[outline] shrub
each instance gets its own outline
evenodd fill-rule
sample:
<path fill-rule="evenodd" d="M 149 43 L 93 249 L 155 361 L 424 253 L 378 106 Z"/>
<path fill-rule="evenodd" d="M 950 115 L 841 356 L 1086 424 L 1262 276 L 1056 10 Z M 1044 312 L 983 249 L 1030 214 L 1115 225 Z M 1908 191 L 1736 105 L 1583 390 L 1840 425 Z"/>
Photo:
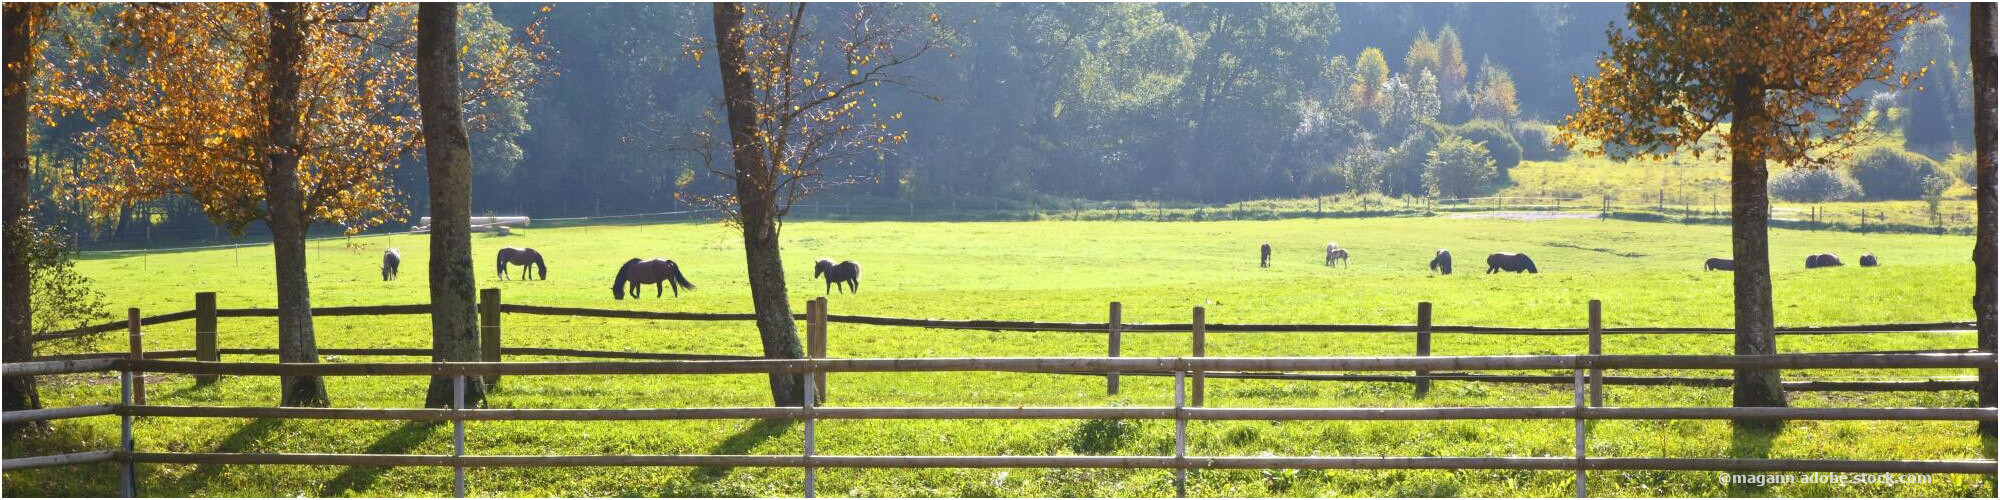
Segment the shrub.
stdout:
<path fill-rule="evenodd" d="M 1959 179 L 1969 186 L 1977 186 L 1976 171 L 1976 166 L 1973 155 L 1965 153 L 1959 153 L 1949 157 L 1943 165 L 1947 172 L 1957 175 Z"/>
<path fill-rule="evenodd" d="M 1439 140 L 1448 133 L 1443 127 L 1434 123 L 1425 123 L 1414 127 L 1412 132 L 1390 151 L 1388 161 L 1382 170 L 1376 183 L 1381 193 L 1392 196 L 1421 195 L 1427 192 L 1424 176 L 1428 155 L 1435 147 Z"/>
<path fill-rule="evenodd" d="M 1561 161 L 1567 157 L 1568 151 L 1559 144 L 1555 143 L 1557 133 L 1554 126 L 1545 123 L 1532 121 L 1519 123 L 1514 126 L 1515 139 L 1522 152 L 1522 159 L 1532 161 Z"/>
<path fill-rule="evenodd" d="M 1924 194 L 1923 182 L 1928 176 L 1945 175 L 1937 163 L 1921 155 L 1888 146 L 1874 146 L 1864 150 L 1855 156 L 1851 175 L 1862 187 L 1865 197 L 1872 200 L 1920 200 Z"/>
<path fill-rule="evenodd" d="M 1491 180 L 1496 173 L 1496 163 L 1485 146 L 1471 140 L 1456 136 L 1447 136 L 1438 142 L 1437 146 L 1428 154 L 1424 174 L 1425 185 L 1432 196 L 1443 197 L 1465 197 L 1474 194 Z"/>
<path fill-rule="evenodd" d="M 1858 182 L 1846 174 L 1830 169 L 1789 169 L 1774 176 L 1770 184 L 1770 192 L 1776 197 L 1789 201 L 1809 203 L 1850 200 L 1858 198 L 1862 195 L 1862 189 Z"/>
<path fill-rule="evenodd" d="M 1495 165 L 1497 179 L 1503 182 L 1508 180 L 1508 170 L 1518 165 L 1522 157 L 1522 147 L 1507 128 L 1499 123 L 1486 120 L 1476 120 L 1456 127 L 1453 132 L 1458 136 L 1470 141 L 1483 144 L 1489 153 Z"/>

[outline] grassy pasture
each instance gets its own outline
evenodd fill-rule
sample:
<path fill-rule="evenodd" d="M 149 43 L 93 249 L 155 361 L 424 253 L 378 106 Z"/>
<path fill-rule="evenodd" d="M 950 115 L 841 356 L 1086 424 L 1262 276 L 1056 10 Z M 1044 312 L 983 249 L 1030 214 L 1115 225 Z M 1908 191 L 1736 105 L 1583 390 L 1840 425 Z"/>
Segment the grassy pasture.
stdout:
<path fill-rule="evenodd" d="M 1122 301 L 1129 322 L 1185 322 L 1190 306 L 1205 306 L 1211 322 L 1411 323 L 1417 301 L 1436 302 L 1436 324 L 1581 326 L 1588 299 L 1604 299 L 1607 326 L 1729 326 L 1729 275 L 1701 272 L 1701 259 L 1728 254 L 1727 227 L 1574 219 L 1530 222 L 1490 216 L 1442 217 L 1206 222 L 789 223 L 784 229 L 794 304 L 821 294 L 808 266 L 821 255 L 863 263 L 861 294 L 833 296 L 832 313 L 913 317 L 1102 322 L 1108 301 Z M 677 224 L 528 229 L 513 237 L 474 237 L 481 287 L 500 286 L 508 303 L 708 312 L 749 311 L 739 239 L 721 224 Z M 1773 231 L 1777 320 L 1782 325 L 1964 320 L 1973 286 L 1968 237 Z M 1606 421 L 1592 427 L 1590 456 L 1963 459 L 1992 455 L 1968 423 L 1796 422 L 1776 436 L 1733 436 L 1725 423 L 1700 421 Z M 1568 421 L 1454 421 L 1446 422 L 1216 422 L 1191 424 L 1191 455 L 1567 456 L 1571 445 Z M 1171 421 L 829 421 L 818 428 L 822 454 L 1168 454 L 1172 445 Z M 794 454 L 800 451 L 801 426 L 783 421 L 585 422 L 481 422 L 469 424 L 468 449 L 475 454 L 719 453 Z M 1171 405 L 1169 379 L 1127 376 L 1121 396 L 1105 397 L 1101 377 L 951 373 L 835 375 L 830 404 L 858 406 Z M 138 426 L 140 449 L 167 451 L 449 453 L 450 426 L 377 422 L 145 419 Z M 252 247 L 146 255 L 94 254 L 78 265 L 120 306 L 140 306 L 148 315 L 188 309 L 197 291 L 218 291 L 222 307 L 273 307 L 270 249 Z M 1568 472 L 1450 471 L 1197 471 L 1190 474 L 1191 496 L 1562 496 L 1572 492 Z M 1172 496 L 1171 471 L 1067 470 L 833 470 L 820 472 L 820 494 L 828 496 Z M 797 496 L 801 472 L 793 468 L 472 469 L 469 482 L 476 496 Z M 449 469 L 261 466 L 142 466 L 147 495 L 347 496 L 449 495 Z M 768 404 L 760 376 L 509 377 L 491 400 L 497 408 L 695 407 Z M 1439 382 L 1427 400 L 1411 399 L 1408 384 L 1211 380 L 1211 407 L 1567 405 L 1571 395 L 1561 386 Z M 425 302 L 426 243 L 419 235 L 326 241 L 310 255 L 316 306 Z M 505 319 L 507 345 L 732 354 L 759 352 L 749 323 L 665 323 L 510 315 Z M 828 354 L 838 357 L 1051 356 L 1103 355 L 1102 334 L 967 332 L 834 325 Z M 1723 487 L 1711 473 L 1634 472 L 1593 473 L 1592 494 L 1634 496 L 1992 496 L 1993 476 L 1936 476 L 1924 485 Z M 1414 349 L 1410 334 L 1211 334 L 1209 355 L 1402 355 Z M 425 317 L 325 317 L 316 322 L 321 347 L 427 347 Z M 699 289 L 676 298 L 613 301 L 607 288 L 625 258 L 655 256 L 678 260 Z M 151 381 L 155 404 L 264 405 L 274 401 L 276 379 L 236 377 L 198 389 L 184 376 Z M 115 467 L 101 466 L 7 473 L 6 495 L 115 495 Z M 1780 351 L 1799 352 L 1970 347 L 1971 334 L 1784 336 Z M 329 378 L 336 407 L 409 407 L 421 404 L 423 378 Z M 1433 349 L 1439 355 L 1578 353 L 1582 337 L 1438 336 Z M 118 422 L 104 417 L 64 422 L 46 435 L 6 449 L 7 457 L 113 446 Z M 1805 393 L 1792 395 L 1796 406 L 1968 406 L 1973 393 Z M 1726 389 L 1610 387 L 1606 403 L 1615 406 L 1721 406 L 1730 402 Z M 1728 353 L 1726 336 L 1635 335 L 1607 338 L 1610 353 Z M 533 246 L 549 257 L 549 281 L 496 281 L 490 257 L 502 246 Z M 53 407 L 115 400 L 115 377 L 45 378 L 44 399 Z M 223 319 L 224 347 L 270 347 L 276 342 L 269 319 Z M 1184 356 L 1186 335 L 1133 333 L 1125 336 L 1125 356 Z M 1788 371 L 1788 378 L 1855 379 L 1963 376 L 1962 370 Z M 1804 271 L 1804 254 L 1875 252 L 1885 266 Z M 1535 257 L 1543 273 L 1482 275 L 1485 253 L 1523 251 Z M 149 328 L 147 349 L 191 349 L 191 321 Z M 376 274 L 381 250 L 392 245 L 404 254 L 403 279 L 385 283 Z M 1423 266 L 1440 246 L 1458 255 L 1457 275 L 1431 276 Z M 1329 239 L 1353 252 L 1352 268 L 1327 269 L 1319 261 Z M 1260 241 L 1276 247 L 1272 268 L 1255 265 Z M 120 336 L 98 340 L 95 350 L 122 350 Z M 331 362 L 404 360 L 348 357 Z"/>

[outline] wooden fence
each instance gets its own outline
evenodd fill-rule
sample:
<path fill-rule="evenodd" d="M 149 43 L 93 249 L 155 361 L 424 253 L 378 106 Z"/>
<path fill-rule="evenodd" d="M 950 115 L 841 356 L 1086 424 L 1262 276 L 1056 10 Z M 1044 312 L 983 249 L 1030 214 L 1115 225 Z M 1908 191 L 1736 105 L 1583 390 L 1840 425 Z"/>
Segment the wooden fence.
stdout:
<path fill-rule="evenodd" d="M 121 465 L 121 494 L 138 495 L 137 463 L 453 467 L 455 495 L 466 496 L 466 467 L 678 466 L 803 467 L 803 496 L 813 497 L 818 468 L 1150 468 L 1174 470 L 1176 492 L 1185 497 L 1188 469 L 1474 469 L 1574 471 L 1576 495 L 1585 497 L 1588 470 L 1756 471 L 1993 474 L 1995 460 L 1854 460 L 1719 458 L 1588 458 L 1586 448 L 1589 420 L 1656 419 L 1958 421 L 1996 421 L 1995 408 L 1609 408 L 1589 402 L 1589 374 L 1606 369 L 1846 369 L 1975 368 L 1995 364 L 1993 352 L 1942 354 L 1799 354 L 1744 356 L 1632 355 L 1315 358 L 1053 358 L 783 359 L 695 361 L 403 363 L 232 363 L 146 359 L 54 360 L 5 364 L 5 377 L 119 371 L 122 400 L 116 404 L 6 412 L 6 423 L 113 415 L 121 417 L 120 448 L 5 460 L 5 470 L 111 461 Z M 1574 420 L 1574 457 L 1280 457 L 1202 456 L 1189 453 L 1186 428 L 1189 421 L 1256 420 L 1454 420 L 1460 419 L 1513 420 L 1546 419 Z M 1256 370 L 1356 371 L 1521 370 L 1564 370 L 1572 372 L 1573 406 L 1413 408 L 1204 408 L 1188 406 L 1187 378 L 1203 372 Z M 824 419 L 1138 419 L 1174 421 L 1175 442 L 1172 456 L 826 456 L 816 454 L 816 421 Z M 816 383 L 832 372 L 953 372 L 958 371 L 1049 373 L 1096 372 L 1167 372 L 1174 377 L 1171 407 L 822 407 Z M 802 455 L 476 455 L 466 452 L 466 420 L 545 420 L 570 421 L 735 419 L 794 419 L 804 422 Z M 806 379 L 806 398 L 800 407 L 601 409 L 467 409 L 463 391 L 467 378 L 512 375 L 630 375 L 747 374 L 800 372 Z M 137 451 L 132 420 L 139 416 L 434 421 L 452 421 L 454 446 L 451 455 L 280 453 L 206 453 Z M 136 399 L 134 383 L 137 372 L 249 376 L 452 376 L 456 401 L 450 409 L 210 407 L 148 405 Z M 824 313 L 822 304 L 808 308 L 814 316 Z"/>
<path fill-rule="evenodd" d="M 1432 335 L 1588 336 L 1589 354 L 1602 354 L 1603 335 L 1730 335 L 1733 329 L 1691 327 L 1603 327 L 1601 302 L 1588 302 L 1588 323 L 1580 328 L 1536 328 L 1432 325 L 1432 303 L 1418 303 L 1413 325 L 1354 324 L 1237 324 L 1207 323 L 1204 308 L 1194 307 L 1190 323 L 1131 323 L 1123 321 L 1121 303 L 1111 301 L 1105 323 L 928 319 L 829 314 L 825 297 L 809 301 L 806 312 L 794 316 L 805 321 L 812 356 L 824 357 L 830 323 L 955 330 L 1082 333 L 1106 335 L 1107 357 L 1122 357 L 1123 334 L 1188 333 L 1192 357 L 1207 357 L 1208 333 L 1313 333 L 1414 334 L 1416 356 L 1432 356 Z M 276 355 L 276 348 L 222 348 L 217 341 L 218 318 L 276 317 L 276 308 L 218 308 L 214 292 L 196 293 L 194 310 L 144 317 L 136 307 L 128 311 L 128 320 L 39 335 L 41 341 L 125 330 L 130 338 L 130 351 L 57 355 L 38 358 L 64 360 L 107 358 L 221 360 L 223 355 Z M 483 361 L 498 362 L 508 355 L 640 360 L 742 360 L 762 358 L 751 355 L 666 353 L 572 349 L 556 347 L 506 347 L 502 340 L 504 314 L 646 320 L 746 322 L 755 320 L 755 314 L 633 311 L 503 303 L 499 288 L 481 289 L 478 307 Z M 1565 384 L 1568 377 L 1555 375 L 1487 374 L 1419 371 L 1406 375 L 1215 371 L 1192 373 L 1193 399 L 1198 407 L 1205 399 L 1206 378 L 1322 381 L 1400 382 L 1412 384 L 1418 398 L 1427 394 L 1433 381 L 1474 381 L 1496 383 Z M 1980 381 L 1926 379 L 1883 381 L 1790 381 L 1784 388 L 1795 391 L 1907 391 L 1976 390 Z M 1777 335 L 1831 335 L 1967 331 L 1975 328 L 1971 322 L 1924 323 L 1776 328 Z M 1603 376 L 1592 372 L 1591 401 L 1601 402 L 1603 385 L 1732 387 L 1733 378 Z M 145 352 L 141 342 L 144 326 L 195 320 L 195 349 Z M 341 306 L 312 309 L 316 317 L 430 314 L 428 304 Z M 431 356 L 432 350 L 417 348 L 319 349 L 320 355 Z M 1105 377 L 1107 394 L 1118 395 L 1122 376 L 1171 376 L 1164 370 L 1064 374 Z M 1855 354 L 1973 352 L 1969 348 L 1864 352 Z M 213 383 L 215 375 L 197 375 L 197 383 Z M 146 396 L 142 377 L 136 391 L 141 402 Z M 825 392 L 824 378 L 818 388 Z"/>

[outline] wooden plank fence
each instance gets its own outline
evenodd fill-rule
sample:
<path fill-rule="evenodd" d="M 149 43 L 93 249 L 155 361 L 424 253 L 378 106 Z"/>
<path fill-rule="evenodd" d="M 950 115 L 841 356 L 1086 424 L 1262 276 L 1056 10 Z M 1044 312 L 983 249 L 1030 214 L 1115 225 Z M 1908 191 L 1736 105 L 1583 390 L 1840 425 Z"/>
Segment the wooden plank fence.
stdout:
<path fill-rule="evenodd" d="M 1419 302 L 1414 325 L 1345 324 L 1217 324 L 1207 322 L 1203 308 L 1195 307 L 1189 323 L 1130 323 L 1123 321 L 1121 302 L 1110 302 L 1106 323 L 920 319 L 829 314 L 825 297 L 809 300 L 805 313 L 794 316 L 806 321 L 808 358 L 826 358 L 827 327 L 830 323 L 956 330 L 1096 333 L 1107 335 L 1107 357 L 1121 357 L 1123 333 L 1189 333 L 1193 357 L 1207 356 L 1207 333 L 1414 333 L 1416 356 L 1431 356 L 1433 334 L 1504 335 L 1587 335 L 1590 354 L 1601 354 L 1603 335 L 1660 334 L 1734 334 L 1730 329 L 1675 327 L 1602 327 L 1602 301 L 1589 300 L 1586 328 L 1530 328 L 1432 325 L 1433 304 Z M 218 345 L 218 318 L 276 317 L 276 308 L 218 308 L 214 292 L 196 293 L 194 310 L 142 317 L 138 308 L 129 309 L 127 321 L 38 335 L 38 341 L 68 338 L 109 331 L 112 324 L 127 329 L 131 350 L 123 353 L 87 353 L 47 356 L 40 359 L 83 359 L 118 356 L 139 359 L 194 359 L 200 361 L 220 361 L 222 355 L 273 355 L 275 348 L 223 348 Z M 757 359 L 761 356 L 714 354 L 663 353 L 504 346 L 502 321 L 505 314 L 677 321 L 754 321 L 755 314 L 630 311 L 503 303 L 499 288 L 481 289 L 478 303 L 482 361 L 497 362 L 510 355 L 639 360 L 708 360 Z M 1429 370 L 1417 370 L 1409 376 L 1291 373 L 1192 372 L 1193 406 L 1203 406 L 1207 378 L 1395 382 L 1411 383 L 1418 398 L 1426 396 L 1434 380 L 1563 384 L 1567 377 L 1544 375 L 1457 374 L 1433 377 Z M 1977 382 L 1962 380 L 1902 380 L 1898 381 L 1796 381 L 1787 383 L 1787 390 L 1818 391 L 1924 391 L 1977 389 Z M 1829 335 L 1967 331 L 1975 327 L 1969 322 L 1792 327 L 1776 329 L 1779 335 Z M 1605 377 L 1600 368 L 1589 372 L 1590 405 L 1603 406 L 1603 385 L 1668 385 L 1723 388 L 1734 384 L 1728 379 L 1680 377 Z M 142 327 L 187 320 L 195 320 L 194 350 L 144 352 Z M 321 307 L 313 309 L 315 317 L 429 314 L 428 304 Z M 432 350 L 423 348 L 320 349 L 321 355 L 390 356 L 430 356 Z M 1118 395 L 1121 375 L 1157 376 L 1168 372 L 1154 370 L 1062 373 L 1104 376 L 1107 394 Z M 146 396 L 143 377 L 137 377 L 135 397 L 142 403 Z M 822 375 L 814 384 L 822 399 L 826 394 L 826 380 Z M 216 374 L 197 375 L 197 383 L 213 383 Z M 498 384 L 499 375 L 485 377 L 488 385 Z M 1939 349 L 1926 352 L 1963 352 L 1970 349 Z"/>
<path fill-rule="evenodd" d="M 1606 408 L 1586 405 L 1586 373 L 1595 369 L 1886 368 L 1979 368 L 1996 363 L 1993 352 L 1878 354 L 1791 354 L 1750 356 L 1630 355 L 1326 358 L 1115 357 L 1081 358 L 808 359 L 638 362 L 231 363 L 130 358 L 38 361 L 4 365 L 4 376 L 30 376 L 115 370 L 123 381 L 120 404 L 6 413 L 8 423 L 114 414 L 122 419 L 119 449 L 6 459 L 3 469 L 12 470 L 110 461 L 120 465 L 122 495 L 139 494 L 136 463 L 391 466 L 453 467 L 455 496 L 468 495 L 464 471 L 468 467 L 690 466 L 802 467 L 806 472 L 802 495 L 813 497 L 818 468 L 952 468 L 1021 467 L 1174 469 L 1176 492 L 1185 497 L 1188 469 L 1468 469 L 1576 471 L 1576 495 L 1587 496 L 1587 472 L 1607 470 L 1766 471 L 1991 474 L 1997 463 L 1991 459 L 1887 460 L 1721 458 L 1588 458 L 1586 445 L 1589 420 L 1660 419 L 1951 421 L 1993 422 L 1995 408 L 1712 408 L 1706 407 Z M 1538 368 L 1571 370 L 1574 406 L 1405 408 L 1191 408 L 1186 405 L 1185 375 L 1198 371 L 1277 369 L 1324 371 L 1505 370 Z M 1254 420 L 1332 420 L 1419 421 L 1462 419 L 1509 420 L 1575 420 L 1575 457 L 1262 457 L 1188 455 L 1185 427 L 1189 421 Z M 1176 438 L 1173 456 L 816 456 L 815 421 L 822 419 L 1114 419 L 1174 420 Z M 1175 376 L 1171 407 L 819 407 L 813 379 L 828 372 L 1059 371 L 1123 372 L 1165 368 Z M 561 421 L 738 419 L 800 419 L 805 425 L 802 455 L 756 455 L 471 455 L 465 447 L 465 421 L 522 420 Z M 461 397 L 469 376 L 607 374 L 646 375 L 650 374 L 804 373 L 808 396 L 800 407 L 607 409 L 467 409 Z M 451 421 L 455 429 L 451 455 L 142 452 L 134 448 L 134 417 L 169 417 Z M 132 377 L 137 371 L 199 375 L 316 376 L 454 376 L 459 400 L 449 409 L 206 407 L 145 405 L 134 401 Z M 809 315 L 822 314 L 821 304 L 809 306 Z"/>

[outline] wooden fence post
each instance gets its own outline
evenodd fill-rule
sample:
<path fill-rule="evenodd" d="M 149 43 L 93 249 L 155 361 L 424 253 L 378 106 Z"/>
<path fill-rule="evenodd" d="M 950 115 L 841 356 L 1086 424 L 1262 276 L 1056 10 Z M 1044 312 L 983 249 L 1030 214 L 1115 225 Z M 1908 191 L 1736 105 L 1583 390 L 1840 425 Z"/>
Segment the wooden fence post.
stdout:
<path fill-rule="evenodd" d="M 1602 355 L 1601 300 L 1593 299 L 1588 302 L 1589 327 L 1588 348 L 1590 355 Z M 1599 368 L 1591 368 L 1590 375 L 1589 399 L 1591 407 L 1603 407 L 1603 370 Z"/>
<path fill-rule="evenodd" d="M 500 362 L 502 349 L 501 328 L 501 291 L 497 288 L 481 289 L 477 306 L 479 313 L 481 361 L 488 362 Z M 497 384 L 500 379 L 500 375 L 487 375 L 484 382 L 489 388 Z"/>
<path fill-rule="evenodd" d="M 1108 357 L 1120 357 L 1121 349 L 1121 335 L 1122 323 L 1121 302 L 1110 302 L 1109 309 L 1108 334 Z M 1107 373 L 1106 379 L 1107 395 L 1119 395 L 1120 380 L 1118 372 Z"/>
<path fill-rule="evenodd" d="M 1205 357 L 1205 309 L 1198 306 L 1193 308 L 1192 317 L 1192 356 L 1198 358 Z M 1192 404 L 1196 407 L 1204 407 L 1205 401 L 1204 371 L 1197 370 L 1192 372 Z"/>
<path fill-rule="evenodd" d="M 141 313 L 139 308 L 128 308 L 128 334 L 130 353 L 130 358 L 135 360 L 144 359 L 144 350 L 142 342 Z M 146 405 L 146 393 L 143 372 L 132 371 L 133 385 L 133 404 L 140 405 Z"/>
<path fill-rule="evenodd" d="M 196 361 L 220 362 L 217 339 L 216 292 L 198 292 L 195 296 L 195 338 Z M 220 377 L 216 375 L 195 375 L 195 380 L 197 385 L 215 383 Z"/>
<path fill-rule="evenodd" d="M 822 297 L 808 301 L 807 356 L 812 359 L 826 359 L 826 342 L 827 325 L 826 320 L 828 303 L 826 297 Z M 825 403 L 827 397 L 826 386 L 826 374 L 822 373 L 815 377 L 816 398 L 815 404 Z"/>
<path fill-rule="evenodd" d="M 1419 302 L 1418 309 L 1416 344 L 1416 356 L 1423 357 L 1431 356 L 1431 338 L 1432 306 L 1431 302 Z M 1415 372 L 1415 398 L 1425 398 L 1431 386 L 1427 371 L 1420 370 Z"/>

